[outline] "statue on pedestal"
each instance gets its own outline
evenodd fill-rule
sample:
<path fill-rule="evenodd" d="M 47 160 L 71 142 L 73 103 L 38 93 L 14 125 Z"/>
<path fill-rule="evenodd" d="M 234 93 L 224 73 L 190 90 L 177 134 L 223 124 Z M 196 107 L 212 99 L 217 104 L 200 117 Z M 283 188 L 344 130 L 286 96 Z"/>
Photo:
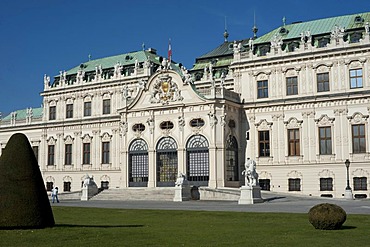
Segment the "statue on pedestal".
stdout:
<path fill-rule="evenodd" d="M 252 204 L 256 203 L 263 202 L 263 200 L 261 196 L 261 187 L 259 187 L 258 180 L 258 174 L 256 171 L 256 163 L 255 161 L 250 159 L 248 157 L 245 163 L 245 170 L 241 173 L 246 176 L 245 177 L 245 186 L 240 187 L 241 193 L 238 203 L 239 204 Z"/>
<path fill-rule="evenodd" d="M 247 160 L 245 163 L 245 169 L 242 173 L 244 176 L 245 174 L 245 185 L 247 185 L 250 187 L 254 186 L 258 186 L 258 174 L 256 171 L 256 163 L 255 161 L 250 159 L 251 158 L 247 158 Z"/>

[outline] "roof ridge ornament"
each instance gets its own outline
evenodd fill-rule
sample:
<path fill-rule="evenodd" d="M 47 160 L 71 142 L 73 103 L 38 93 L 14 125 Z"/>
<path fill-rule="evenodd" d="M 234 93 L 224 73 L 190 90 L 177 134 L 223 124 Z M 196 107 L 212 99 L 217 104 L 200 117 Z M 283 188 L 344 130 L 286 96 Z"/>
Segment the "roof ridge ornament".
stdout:
<path fill-rule="evenodd" d="M 252 29 L 253 35 L 253 39 L 256 39 L 257 37 L 258 27 L 257 29 L 256 23 L 255 10 L 254 13 L 254 25 Z"/>
<path fill-rule="evenodd" d="M 224 37 L 224 42 L 228 42 L 229 33 L 227 31 L 227 26 L 226 15 L 225 17 L 225 30 L 223 35 Z"/>

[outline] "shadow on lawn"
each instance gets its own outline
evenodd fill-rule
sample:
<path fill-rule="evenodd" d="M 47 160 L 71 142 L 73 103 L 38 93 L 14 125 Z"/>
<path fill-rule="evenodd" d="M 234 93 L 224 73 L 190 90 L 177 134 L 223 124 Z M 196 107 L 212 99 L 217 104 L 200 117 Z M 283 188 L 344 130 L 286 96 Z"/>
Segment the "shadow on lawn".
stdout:
<path fill-rule="evenodd" d="M 131 228 L 140 227 L 144 227 L 144 225 L 85 225 L 67 224 L 56 224 L 55 227 L 68 228 L 72 227 L 95 228 Z"/>
<path fill-rule="evenodd" d="M 343 226 L 338 230 L 346 230 L 355 229 L 358 227 L 352 226 Z"/>

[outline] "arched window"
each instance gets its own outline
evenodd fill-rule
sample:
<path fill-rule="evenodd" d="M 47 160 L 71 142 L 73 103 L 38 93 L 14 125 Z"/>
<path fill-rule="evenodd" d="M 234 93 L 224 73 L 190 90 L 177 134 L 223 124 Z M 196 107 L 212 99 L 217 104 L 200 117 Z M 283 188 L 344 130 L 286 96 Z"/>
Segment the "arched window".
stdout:
<path fill-rule="evenodd" d="M 156 161 L 157 167 L 157 186 L 160 187 L 170 186 L 174 186 L 177 176 L 177 169 L 178 165 L 177 158 L 177 145 L 174 139 L 170 137 L 165 137 L 160 139 L 157 145 L 157 163 Z"/>
<path fill-rule="evenodd" d="M 238 144 L 236 138 L 233 136 L 229 136 L 227 140 L 226 147 L 226 179 L 229 181 L 239 181 L 239 175 L 238 156 Z"/>
<path fill-rule="evenodd" d="M 209 145 L 207 140 L 204 136 L 200 135 L 194 135 L 188 140 L 187 147 L 187 171 L 186 173 L 188 181 L 193 185 L 202 186 L 208 186 L 209 176 L 209 148 L 208 150 Z"/>
<path fill-rule="evenodd" d="M 148 147 L 146 142 L 142 139 L 135 139 L 131 144 L 129 148 L 129 186 L 134 187 L 146 187 L 148 182 L 148 166 L 149 168 L 148 161 Z"/>

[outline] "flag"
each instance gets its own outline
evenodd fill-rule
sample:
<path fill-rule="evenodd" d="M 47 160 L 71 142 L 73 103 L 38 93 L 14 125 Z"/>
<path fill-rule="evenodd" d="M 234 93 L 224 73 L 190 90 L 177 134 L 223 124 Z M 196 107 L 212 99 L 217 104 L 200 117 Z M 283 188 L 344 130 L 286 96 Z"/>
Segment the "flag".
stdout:
<path fill-rule="evenodd" d="M 171 40 L 169 39 L 168 54 L 168 58 L 169 64 L 171 62 L 172 58 L 172 51 L 171 44 Z"/>

